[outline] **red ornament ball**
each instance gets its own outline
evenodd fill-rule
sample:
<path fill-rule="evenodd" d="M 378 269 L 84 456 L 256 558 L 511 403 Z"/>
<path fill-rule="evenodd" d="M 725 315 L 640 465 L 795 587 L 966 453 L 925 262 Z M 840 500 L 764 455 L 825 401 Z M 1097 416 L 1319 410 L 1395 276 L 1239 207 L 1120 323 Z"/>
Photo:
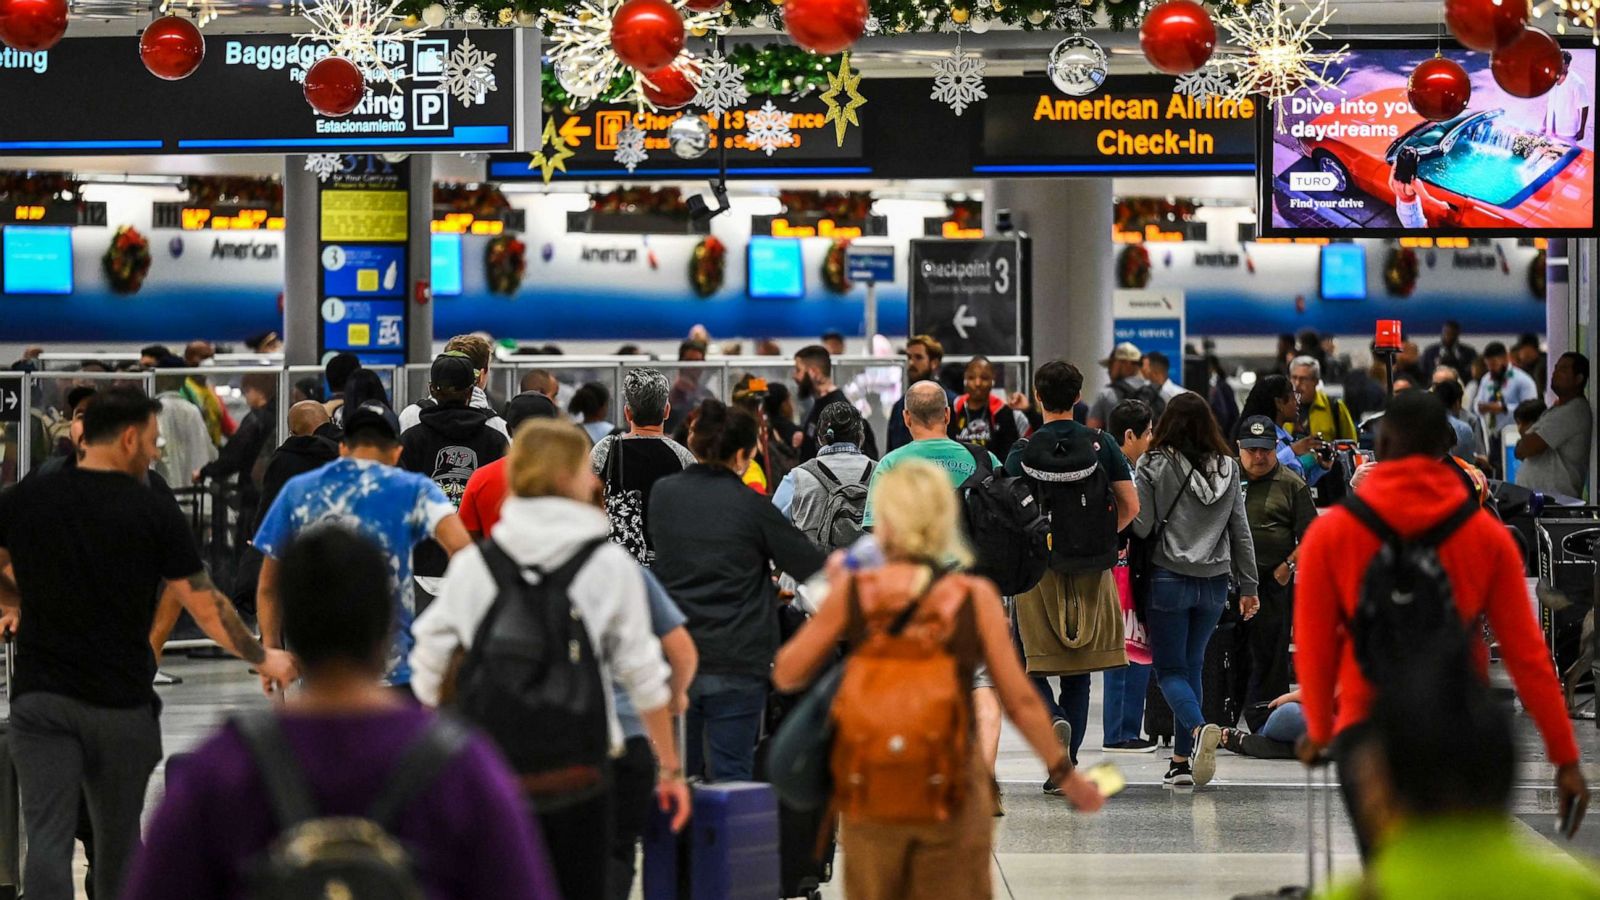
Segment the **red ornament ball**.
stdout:
<path fill-rule="evenodd" d="M 720 9 L 726 2 L 726 0 L 686 0 L 685 5 L 688 9 L 698 12 L 711 12 Z"/>
<path fill-rule="evenodd" d="M 11 48 L 21 51 L 37 51 L 50 49 L 62 38 L 68 26 L 68 0 L 0 0 L 0 42 Z"/>
<path fill-rule="evenodd" d="M 1444 0 L 1444 11 L 1446 24 L 1459 43 L 1468 48 L 1483 52 L 1493 52 L 1517 39 L 1530 19 L 1529 0 Z"/>
<path fill-rule="evenodd" d="M 205 44 L 199 29 L 190 20 L 176 16 L 166 16 L 154 22 L 141 33 L 139 49 L 141 59 L 148 71 L 162 79 L 172 81 L 186 78 L 198 69 L 205 55 Z"/>
<path fill-rule="evenodd" d="M 1547 93 L 1555 84 L 1563 65 L 1559 44 L 1542 30 L 1529 28 L 1510 44 L 1494 52 L 1491 58 L 1491 69 L 1495 82 L 1508 93 L 1521 98 L 1535 98 Z"/>
<path fill-rule="evenodd" d="M 1140 28 L 1140 46 L 1147 60 L 1158 70 L 1167 74 L 1180 75 L 1195 71 L 1207 62 L 1215 49 L 1217 38 L 1215 25 L 1202 5 L 1192 0 L 1167 0 L 1148 12 Z"/>
<path fill-rule="evenodd" d="M 828 55 L 846 50 L 856 42 L 864 32 L 869 15 L 867 0 L 787 0 L 784 5 L 783 17 L 788 34 L 802 47 L 814 53 Z"/>
<path fill-rule="evenodd" d="M 1439 56 L 1420 63 L 1409 77 L 1407 87 L 1409 101 L 1418 114 L 1431 121 L 1445 121 L 1459 115 L 1466 107 L 1471 95 L 1470 80 L 1465 70 L 1455 62 Z"/>
<path fill-rule="evenodd" d="M 699 65 L 692 63 L 669 66 L 646 75 L 648 82 L 642 84 L 644 96 L 656 107 L 666 110 L 675 110 L 691 104 L 698 92 Z"/>
<path fill-rule="evenodd" d="M 617 9 L 612 19 L 611 38 L 613 51 L 622 62 L 641 72 L 654 72 L 671 64 L 683 49 L 685 40 L 685 30 L 681 15 L 668 0 L 628 0 Z"/>
<path fill-rule="evenodd" d="M 353 62 L 342 57 L 330 56 L 317 61 L 306 73 L 304 83 L 304 93 L 308 103 L 320 115 L 334 117 L 346 115 L 356 108 L 365 96 L 366 88 L 362 72 Z"/>

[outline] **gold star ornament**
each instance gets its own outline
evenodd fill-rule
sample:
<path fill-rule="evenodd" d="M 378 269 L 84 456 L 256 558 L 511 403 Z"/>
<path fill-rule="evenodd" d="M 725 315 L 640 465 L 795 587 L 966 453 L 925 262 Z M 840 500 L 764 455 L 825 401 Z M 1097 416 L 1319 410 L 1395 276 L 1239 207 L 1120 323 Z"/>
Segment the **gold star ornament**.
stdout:
<path fill-rule="evenodd" d="M 837 146 L 843 146 L 847 126 L 853 124 L 860 128 L 861 123 L 855 112 L 869 101 L 857 91 L 863 77 L 857 72 L 851 71 L 849 53 L 845 52 L 842 57 L 838 73 L 827 73 L 830 87 L 819 96 L 828 109 L 824 121 L 835 123 Z M 840 103 L 841 92 L 846 102 Z"/>
<path fill-rule="evenodd" d="M 529 170 L 536 168 L 541 170 L 543 181 L 547 185 L 551 180 L 556 169 L 566 173 L 565 162 L 576 154 L 567 145 L 566 141 L 557 131 L 554 117 L 547 117 L 541 140 L 540 150 L 531 156 Z"/>

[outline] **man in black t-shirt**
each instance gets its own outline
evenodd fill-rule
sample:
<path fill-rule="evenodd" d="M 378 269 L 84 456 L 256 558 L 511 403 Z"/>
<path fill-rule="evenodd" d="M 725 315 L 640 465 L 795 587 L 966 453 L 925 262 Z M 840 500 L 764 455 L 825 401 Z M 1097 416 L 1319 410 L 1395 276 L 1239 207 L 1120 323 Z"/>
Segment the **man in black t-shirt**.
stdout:
<path fill-rule="evenodd" d="M 836 386 L 832 380 L 833 368 L 829 351 L 821 345 L 810 345 L 795 353 L 793 376 L 800 400 L 815 399 L 804 421 L 798 447 L 802 462 L 815 458 L 818 450 L 817 427 L 823 409 L 834 403 L 850 402 L 843 390 Z M 860 450 L 873 461 L 880 457 L 874 432 L 869 422 Z"/>
<path fill-rule="evenodd" d="M 82 457 L 75 468 L 27 480 L 0 495 L 0 572 L 12 565 L 16 580 L 0 575 L 0 626 L 17 634 L 17 662 L 8 732 L 11 757 L 16 767 L 27 834 L 28 896 L 34 900 L 72 900 L 72 848 L 80 790 L 87 799 L 96 827 L 94 895 L 105 898 L 117 897 L 123 872 L 136 846 L 148 777 L 162 755 L 150 633 L 161 583 L 165 580 L 207 635 L 269 675 L 289 680 L 296 672 L 286 652 L 265 650 L 206 576 L 182 514 L 142 482 L 157 450 L 159 404 L 133 389 L 115 388 L 100 393 L 83 414 Z"/>

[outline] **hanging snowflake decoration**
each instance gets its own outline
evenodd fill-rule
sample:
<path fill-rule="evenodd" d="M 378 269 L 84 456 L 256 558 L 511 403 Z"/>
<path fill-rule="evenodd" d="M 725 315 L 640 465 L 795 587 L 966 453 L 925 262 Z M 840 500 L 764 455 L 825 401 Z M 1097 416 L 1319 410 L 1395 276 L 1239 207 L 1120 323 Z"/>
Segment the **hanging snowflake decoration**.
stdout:
<path fill-rule="evenodd" d="M 486 94 L 497 90 L 496 79 L 493 67 L 497 54 L 480 50 L 473 45 L 469 37 L 463 37 L 462 42 L 453 49 L 446 60 L 444 85 L 447 91 L 465 106 L 480 105 L 486 103 Z"/>
<path fill-rule="evenodd" d="M 341 154 L 326 153 L 306 155 L 304 170 L 315 174 L 320 182 L 326 182 L 329 177 L 343 169 L 343 158 Z"/>
<path fill-rule="evenodd" d="M 1234 86 L 1225 66 L 1212 62 L 1194 71 L 1178 77 L 1175 87 L 1175 92 L 1192 98 L 1197 101 L 1205 103 L 1215 99 L 1223 99 L 1229 95 Z"/>
<path fill-rule="evenodd" d="M 792 139 L 790 127 L 792 116 L 789 112 L 777 109 L 769 98 L 762 107 L 746 116 L 747 128 L 746 141 L 756 149 L 764 151 L 769 158 L 778 149 L 789 145 Z"/>
<path fill-rule="evenodd" d="M 984 77 L 987 62 L 980 56 L 964 54 L 959 41 L 950 55 L 938 58 L 932 65 L 935 75 L 931 99 L 944 103 L 959 117 L 968 105 L 987 98 Z"/>
<path fill-rule="evenodd" d="M 548 38 L 544 49 L 558 75 L 565 68 L 581 73 L 586 84 L 610 85 L 621 77 L 629 83 L 629 92 L 640 110 L 657 108 L 644 95 L 642 82 L 636 71 L 619 60 L 612 49 L 610 35 L 613 15 L 624 0 L 583 0 L 570 13 L 553 10 L 547 12 Z M 672 0 L 680 15 L 686 31 L 698 35 L 722 33 L 726 28 L 721 11 L 697 12 L 686 7 L 685 0 Z M 689 71 L 695 56 L 684 50 L 673 64 Z"/>
<path fill-rule="evenodd" d="M 421 37 L 426 28 L 407 29 L 402 23 L 403 17 L 396 12 L 402 0 L 321 0 L 315 4 L 304 7 L 303 15 L 311 26 L 311 32 L 297 36 L 297 41 L 327 44 L 333 55 L 348 59 L 362 69 L 368 81 L 386 81 L 398 91 L 399 81 L 409 76 L 405 62 L 413 56 L 404 45 Z"/>
<path fill-rule="evenodd" d="M 614 161 L 626 167 L 631 175 L 637 165 L 649 159 L 645 147 L 645 135 L 631 119 L 617 137 L 617 149 L 614 155 Z"/>
<path fill-rule="evenodd" d="M 721 119 L 727 111 L 744 103 L 749 99 L 749 92 L 745 85 L 743 72 L 724 57 L 719 49 L 701 61 L 699 89 L 693 103 Z"/>
<path fill-rule="evenodd" d="M 1225 96 L 1226 100 L 1241 101 L 1254 95 L 1264 98 L 1275 111 L 1285 98 L 1304 88 L 1335 89 L 1345 73 L 1330 71 L 1347 57 L 1348 44 L 1333 50 L 1313 50 L 1311 42 L 1331 40 L 1325 28 L 1334 12 L 1327 7 L 1327 0 L 1298 0 L 1304 11 L 1298 22 L 1293 18 L 1284 0 L 1260 0 L 1249 7 L 1231 8 L 1219 15 L 1219 21 L 1231 35 L 1232 43 L 1241 49 L 1229 51 L 1217 65 L 1229 68 L 1236 80 Z"/>
<path fill-rule="evenodd" d="M 847 125 L 853 124 L 859 127 L 861 123 L 855 112 L 868 101 L 858 91 L 862 78 L 860 72 L 851 70 L 849 50 L 842 55 L 838 74 L 828 73 L 829 87 L 820 96 L 827 110 L 823 123 L 834 122 L 836 129 L 836 142 L 839 147 L 843 146 Z M 841 103 L 839 98 L 842 93 L 846 100 Z"/>

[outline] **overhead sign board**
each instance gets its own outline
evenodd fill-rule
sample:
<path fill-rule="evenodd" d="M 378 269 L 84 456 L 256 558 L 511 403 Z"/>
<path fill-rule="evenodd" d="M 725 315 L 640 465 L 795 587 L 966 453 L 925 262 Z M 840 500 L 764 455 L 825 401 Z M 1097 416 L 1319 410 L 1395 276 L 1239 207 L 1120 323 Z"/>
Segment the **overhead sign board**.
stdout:
<path fill-rule="evenodd" d="M 0 422 L 16 423 L 21 421 L 22 397 L 21 378 L 0 380 Z"/>
<path fill-rule="evenodd" d="M 895 248 L 891 246 L 853 243 L 846 249 L 847 275 L 851 281 L 885 283 L 894 281 L 895 273 Z"/>
<path fill-rule="evenodd" d="M 1141 290 L 1119 289 L 1113 292 L 1114 343 L 1131 342 L 1144 353 L 1161 352 L 1173 363 L 1170 377 L 1181 385 L 1183 352 L 1185 337 L 1185 319 L 1184 292 L 1177 290 Z"/>
<path fill-rule="evenodd" d="M 910 243 L 909 334 L 931 334 L 942 343 L 948 355 L 1015 355 L 1024 352 L 1026 300 L 1023 242 L 1012 239 L 970 240 L 915 239 Z"/>
<path fill-rule="evenodd" d="M 146 71 L 138 55 L 138 37 L 66 38 L 50 50 L 33 53 L 33 65 L 0 67 L 0 94 L 14 99 L 0 106 L 0 153 L 149 154 L 193 153 L 451 152 L 521 149 L 538 142 L 538 37 L 532 29 L 432 32 L 415 41 L 380 43 L 386 65 L 405 76 L 394 89 L 370 72 L 368 95 L 350 115 L 334 118 L 319 116 L 304 99 L 303 82 L 308 67 L 331 53 L 330 46 L 287 34 L 207 35 L 205 59 L 194 75 L 179 81 L 163 81 Z M 468 39 L 477 50 L 491 55 L 494 89 L 473 97 L 470 107 L 446 88 L 446 62 Z"/>

